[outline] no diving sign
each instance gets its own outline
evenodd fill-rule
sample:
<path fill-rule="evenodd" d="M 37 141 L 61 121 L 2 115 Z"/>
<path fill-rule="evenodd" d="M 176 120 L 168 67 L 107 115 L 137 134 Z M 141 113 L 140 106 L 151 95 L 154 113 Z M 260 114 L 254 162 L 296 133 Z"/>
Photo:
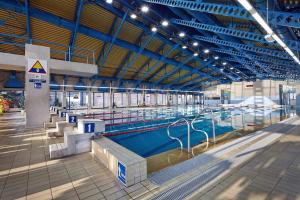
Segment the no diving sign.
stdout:
<path fill-rule="evenodd" d="M 36 59 L 28 58 L 28 73 L 34 74 L 45 75 L 47 74 L 47 60 Z"/>

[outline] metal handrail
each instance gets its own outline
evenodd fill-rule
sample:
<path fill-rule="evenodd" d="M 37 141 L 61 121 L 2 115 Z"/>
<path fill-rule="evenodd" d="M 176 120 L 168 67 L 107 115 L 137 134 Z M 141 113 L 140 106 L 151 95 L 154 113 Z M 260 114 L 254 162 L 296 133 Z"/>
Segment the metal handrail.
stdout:
<path fill-rule="evenodd" d="M 197 120 L 195 119 L 199 119 L 199 117 L 203 112 L 207 111 L 211 113 L 212 128 L 213 136 L 213 140 L 215 144 L 216 141 L 215 136 L 216 138 L 215 125 L 215 120 L 213 110 L 209 108 L 204 108 L 204 109 L 200 111 L 198 115 L 192 120 L 191 125 L 193 129 L 193 130 L 198 131 L 203 131 L 201 130 L 195 130 L 193 123 Z M 207 134 L 206 131 L 205 133 Z M 207 140 L 208 142 L 208 139 Z"/>
<path fill-rule="evenodd" d="M 183 144 L 181 140 L 179 138 L 171 136 L 170 133 L 170 127 L 175 125 L 180 122 L 184 121 L 187 125 L 188 129 L 188 152 L 190 152 L 190 124 L 188 120 L 184 118 L 182 118 L 178 120 L 169 125 L 167 129 L 167 133 L 169 138 L 175 140 L 177 140 L 180 144 L 182 150 L 183 148 Z"/>
<path fill-rule="evenodd" d="M 191 126 L 194 131 L 203 133 L 205 135 L 206 139 L 206 148 L 205 149 L 209 148 L 208 147 L 209 141 L 209 137 L 206 131 L 200 130 L 201 129 L 196 129 L 194 126 L 194 124 L 197 118 L 194 118 L 191 123 Z"/>

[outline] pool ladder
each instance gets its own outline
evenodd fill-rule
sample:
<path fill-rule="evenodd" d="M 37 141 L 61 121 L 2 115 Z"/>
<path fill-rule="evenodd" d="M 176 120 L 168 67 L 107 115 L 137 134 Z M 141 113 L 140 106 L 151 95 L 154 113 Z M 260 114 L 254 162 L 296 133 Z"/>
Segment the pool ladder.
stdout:
<path fill-rule="evenodd" d="M 178 141 L 180 145 L 180 148 L 183 149 L 183 144 L 181 140 L 177 137 L 171 136 L 170 129 L 173 126 L 179 123 L 180 122 L 185 122 L 187 126 L 188 130 L 187 135 L 188 135 L 188 139 L 187 150 L 189 154 L 191 152 L 190 143 L 190 128 L 192 127 L 193 130 L 197 132 L 200 132 L 204 134 L 206 138 L 206 149 L 208 146 L 208 142 L 209 138 L 207 132 L 203 131 L 204 130 L 196 129 L 194 126 L 194 124 L 196 121 L 206 109 L 203 109 L 190 123 L 187 119 L 183 118 L 182 118 L 172 123 L 168 126 L 167 131 L 168 136 L 170 139 Z M 213 134 L 214 142 L 215 144 L 215 130 L 214 115 L 212 109 L 210 109 L 212 122 Z"/>
<path fill-rule="evenodd" d="M 182 118 L 170 124 L 167 129 L 167 133 L 169 138 L 173 140 L 177 140 L 179 143 L 182 150 L 183 148 L 183 144 L 181 140 L 177 137 L 171 136 L 170 131 L 170 127 L 171 127 L 182 121 L 185 122 L 188 128 L 188 152 L 190 152 L 190 124 L 188 120 L 184 118 Z"/>

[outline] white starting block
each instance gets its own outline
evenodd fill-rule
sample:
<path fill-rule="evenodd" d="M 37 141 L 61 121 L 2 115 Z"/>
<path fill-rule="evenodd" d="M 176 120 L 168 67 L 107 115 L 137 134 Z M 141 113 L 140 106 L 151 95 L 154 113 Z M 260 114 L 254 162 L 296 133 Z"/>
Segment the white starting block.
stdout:
<path fill-rule="evenodd" d="M 48 137 L 60 137 L 64 136 L 64 132 L 67 131 L 73 131 L 74 127 L 74 125 L 69 123 L 65 121 L 59 121 L 61 122 L 56 122 L 56 127 L 55 129 L 51 129 L 47 130 L 46 131 Z"/>
<path fill-rule="evenodd" d="M 91 137 L 96 133 L 101 133 L 105 131 L 105 123 L 103 120 L 95 119 L 78 119 L 78 131 L 74 131 L 66 132 L 64 134 L 64 143 L 55 144 L 49 145 L 50 157 L 51 158 L 58 158 L 75 154 L 77 154 L 91 151 Z"/>
<path fill-rule="evenodd" d="M 83 116 L 79 114 L 71 113 L 66 113 L 66 121 L 71 124 L 75 126 L 77 126 L 78 121 L 79 119 L 83 119 Z"/>

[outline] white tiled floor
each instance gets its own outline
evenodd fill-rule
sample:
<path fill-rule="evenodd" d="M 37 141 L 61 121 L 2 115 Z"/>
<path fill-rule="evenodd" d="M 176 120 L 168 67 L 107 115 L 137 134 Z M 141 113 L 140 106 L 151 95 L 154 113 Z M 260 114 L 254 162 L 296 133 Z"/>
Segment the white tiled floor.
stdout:
<path fill-rule="evenodd" d="M 50 160 L 49 157 L 48 147 L 49 143 L 58 142 L 52 139 L 47 139 L 45 135 L 45 131 L 41 129 L 35 130 L 28 130 L 24 129 L 23 118 L 19 115 L 14 113 L 0 116 L 0 196 L 1 200 L 18 199 L 35 199 L 39 200 L 48 199 L 60 199 L 64 200 L 71 199 L 129 199 L 138 198 L 147 193 L 151 193 L 149 188 L 153 189 L 153 186 L 146 188 L 150 184 L 147 180 L 141 184 L 125 189 L 117 182 L 109 170 L 92 158 L 91 154 L 87 153 L 62 159 Z"/>
<path fill-rule="evenodd" d="M 148 180 L 127 188 L 123 188 L 115 179 L 111 172 L 102 165 L 94 160 L 90 153 L 53 160 L 49 159 L 48 145 L 59 140 L 47 139 L 43 129 L 31 130 L 24 129 L 24 120 L 19 113 L 0 115 L 0 200 L 21 199 L 34 199 L 38 200 L 49 199 L 60 199 L 64 200 L 83 199 L 149 199 L 155 194 L 162 192 L 171 185 L 168 183 L 159 188 Z M 288 125 L 292 127 L 271 145 L 267 145 L 255 152 L 253 157 L 240 165 L 232 169 L 226 176 L 222 177 L 214 184 L 210 187 L 204 188 L 200 188 L 192 193 L 188 198 L 195 199 L 253 199 L 300 200 L 300 121 L 298 118 L 295 124 Z M 177 179 L 171 182 L 171 183 L 178 182 L 181 184 L 183 179 Z M 191 178 L 191 174 L 188 170 L 184 176 Z M 233 155 L 240 152 L 232 151 Z M 225 155 L 223 159 L 227 159 Z"/>

